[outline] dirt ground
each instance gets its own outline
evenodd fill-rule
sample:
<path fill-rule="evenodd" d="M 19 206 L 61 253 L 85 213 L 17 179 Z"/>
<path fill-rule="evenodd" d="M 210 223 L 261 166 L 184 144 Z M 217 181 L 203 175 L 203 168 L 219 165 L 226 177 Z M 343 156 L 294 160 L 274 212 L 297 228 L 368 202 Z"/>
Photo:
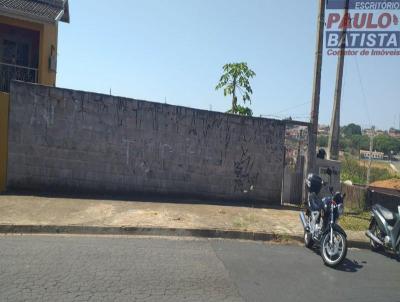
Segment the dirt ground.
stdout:
<path fill-rule="evenodd" d="M 302 237 L 303 229 L 299 217 L 299 209 L 290 207 L 268 208 L 261 208 L 239 205 L 186 203 L 182 202 L 109 200 L 74 198 L 51 197 L 19 195 L 0 195 L 0 224 L 7 225 L 56 225 L 67 226 L 76 225 L 80 226 L 123 227 L 150 227 L 167 228 L 232 230 L 267 233 L 282 236 L 288 235 Z M 356 240 L 365 240 L 363 232 L 350 232 L 350 236 Z"/>
<path fill-rule="evenodd" d="M 383 188 L 400 190 L 400 179 L 391 179 L 389 180 L 377 181 L 371 184 L 371 186 Z"/>

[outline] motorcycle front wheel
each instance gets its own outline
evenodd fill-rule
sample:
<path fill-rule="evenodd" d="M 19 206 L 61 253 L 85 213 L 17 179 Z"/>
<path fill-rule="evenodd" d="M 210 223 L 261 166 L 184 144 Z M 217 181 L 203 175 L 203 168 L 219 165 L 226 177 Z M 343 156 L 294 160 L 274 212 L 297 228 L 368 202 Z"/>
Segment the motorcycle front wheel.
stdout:
<path fill-rule="evenodd" d="M 345 235 L 340 232 L 333 230 L 333 242 L 331 245 L 331 235 L 328 231 L 323 237 L 321 241 L 321 255 L 325 264 L 330 267 L 334 267 L 342 263 L 346 256 L 347 252 L 347 241 Z"/>
<path fill-rule="evenodd" d="M 376 218 L 372 218 L 369 228 L 372 234 L 378 238 L 381 238 L 381 234 L 377 223 L 375 219 Z M 380 251 L 383 247 L 371 239 L 370 240 L 370 247 L 372 251 L 376 252 Z"/>
<path fill-rule="evenodd" d="M 312 234 L 309 232 L 305 230 L 304 233 L 304 243 L 306 247 L 311 249 L 314 243 L 312 238 Z"/>

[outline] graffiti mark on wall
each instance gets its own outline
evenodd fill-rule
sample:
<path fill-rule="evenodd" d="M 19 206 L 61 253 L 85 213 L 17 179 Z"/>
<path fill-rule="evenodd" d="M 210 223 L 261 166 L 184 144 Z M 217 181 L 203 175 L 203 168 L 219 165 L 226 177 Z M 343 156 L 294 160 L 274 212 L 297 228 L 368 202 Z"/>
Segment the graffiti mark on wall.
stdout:
<path fill-rule="evenodd" d="M 116 104 L 115 119 L 117 126 L 121 127 L 124 126 L 125 121 L 124 117 L 124 113 L 128 112 L 127 111 L 127 102 L 124 100 L 120 98 L 118 98 L 118 101 L 114 104 Z"/>
<path fill-rule="evenodd" d="M 244 192 L 252 191 L 257 183 L 259 174 L 259 172 L 253 173 L 254 161 L 249 153 L 248 149 L 244 144 L 240 147 L 242 152 L 240 160 L 234 162 L 235 183 L 234 190 L 236 192 L 241 192 L 246 193 Z"/>
<path fill-rule="evenodd" d="M 160 144 L 161 148 L 161 158 L 164 159 L 166 158 L 165 154 L 171 153 L 173 152 L 173 148 L 168 144 Z"/>
<path fill-rule="evenodd" d="M 40 123 L 40 120 L 44 121 L 46 128 L 54 124 L 55 107 L 55 103 L 49 103 L 45 105 L 41 104 L 40 106 L 39 104 L 37 95 L 34 95 L 33 102 L 33 110 L 30 119 L 30 125 L 34 125 L 36 123 Z"/>
<path fill-rule="evenodd" d="M 129 167 L 131 166 L 130 163 L 130 150 L 131 144 L 137 143 L 136 142 L 136 140 L 131 140 L 125 139 L 124 138 L 123 143 L 126 143 L 126 163 L 127 167 L 131 168 Z M 132 169 L 132 173 L 135 174 L 135 169 Z"/>
<path fill-rule="evenodd" d="M 152 175 L 152 172 L 148 163 L 146 162 L 148 161 L 142 161 L 140 165 L 140 167 L 145 174 L 149 174 Z"/>
<path fill-rule="evenodd" d="M 189 128 L 188 134 L 191 135 L 197 136 L 196 121 L 196 116 L 195 112 L 192 113 L 191 122 Z"/>
<path fill-rule="evenodd" d="M 104 97 L 100 97 L 95 99 L 97 107 L 97 112 L 99 113 L 103 113 L 103 112 L 107 113 L 108 111 L 108 106 L 105 102 L 103 98 Z"/>

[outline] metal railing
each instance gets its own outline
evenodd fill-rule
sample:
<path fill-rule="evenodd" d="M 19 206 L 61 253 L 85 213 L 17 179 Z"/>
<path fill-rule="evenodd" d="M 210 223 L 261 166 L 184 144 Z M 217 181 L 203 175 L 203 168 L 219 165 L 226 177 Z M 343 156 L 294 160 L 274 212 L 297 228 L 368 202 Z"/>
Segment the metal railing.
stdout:
<path fill-rule="evenodd" d="M 38 82 L 38 69 L 24 66 L 9 64 L 0 62 L 0 91 L 5 92 L 9 92 L 10 88 L 10 82 L 13 80 L 17 80 L 36 83 Z"/>

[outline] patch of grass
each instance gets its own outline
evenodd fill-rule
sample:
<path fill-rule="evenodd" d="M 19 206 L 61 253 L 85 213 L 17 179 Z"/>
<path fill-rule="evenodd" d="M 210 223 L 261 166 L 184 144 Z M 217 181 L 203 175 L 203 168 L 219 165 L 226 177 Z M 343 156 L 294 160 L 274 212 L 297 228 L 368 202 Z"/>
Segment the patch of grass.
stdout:
<path fill-rule="evenodd" d="M 347 213 L 343 216 L 340 218 L 339 223 L 345 230 L 356 231 L 365 231 L 369 228 L 370 220 L 371 216 L 369 211 L 362 211 L 364 212 L 354 213 Z"/>
<path fill-rule="evenodd" d="M 233 226 L 239 228 L 247 228 L 249 225 L 250 224 L 241 217 L 238 217 L 233 220 Z"/>
<path fill-rule="evenodd" d="M 343 181 L 350 180 L 354 183 L 361 184 L 366 184 L 367 178 L 367 174 L 368 166 L 369 162 L 365 161 L 360 161 L 353 157 L 348 155 L 342 160 L 341 179 Z M 373 182 L 381 180 L 385 180 L 397 177 L 397 175 L 390 167 L 388 163 L 378 162 L 372 162 L 371 175 L 370 181 Z"/>
<path fill-rule="evenodd" d="M 258 218 L 252 213 L 250 214 L 249 214 L 245 216 L 245 220 L 249 222 L 250 223 L 254 223 L 258 222 Z"/>
<path fill-rule="evenodd" d="M 288 243 L 294 241 L 290 235 L 286 234 L 275 234 L 275 241 L 277 242 Z"/>
<path fill-rule="evenodd" d="M 235 217 L 233 221 L 233 226 L 237 228 L 246 229 L 253 223 L 255 223 L 258 221 L 255 215 L 253 214 L 249 214 L 242 217 Z"/>

